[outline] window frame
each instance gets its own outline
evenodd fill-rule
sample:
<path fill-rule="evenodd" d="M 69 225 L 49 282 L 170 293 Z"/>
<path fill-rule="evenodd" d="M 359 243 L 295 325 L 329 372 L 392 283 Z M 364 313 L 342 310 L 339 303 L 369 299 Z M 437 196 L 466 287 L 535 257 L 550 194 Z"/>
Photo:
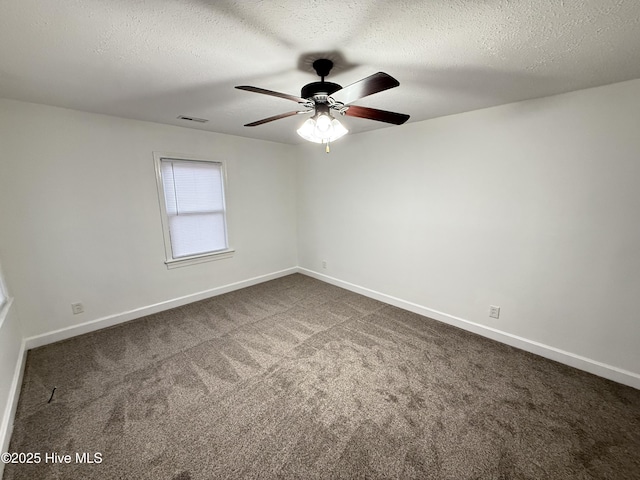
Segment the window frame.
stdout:
<path fill-rule="evenodd" d="M 158 152 L 153 152 L 156 180 L 163 232 L 163 236 L 165 251 L 165 263 L 168 269 L 228 258 L 232 257 L 235 252 L 230 246 L 230 238 L 227 217 L 228 209 L 227 194 L 227 178 L 225 161 L 195 155 Z M 174 258 L 169 227 L 169 217 L 166 206 L 166 200 L 162 175 L 162 160 L 211 163 L 220 165 L 221 171 L 223 203 L 224 206 L 223 215 L 225 226 L 225 235 L 227 248 L 222 250 Z"/>

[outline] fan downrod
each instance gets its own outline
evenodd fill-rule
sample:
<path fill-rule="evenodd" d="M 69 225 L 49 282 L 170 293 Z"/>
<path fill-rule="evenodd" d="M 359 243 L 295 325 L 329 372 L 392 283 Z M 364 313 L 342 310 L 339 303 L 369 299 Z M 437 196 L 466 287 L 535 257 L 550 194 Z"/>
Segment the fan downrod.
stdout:
<path fill-rule="evenodd" d="M 307 99 L 313 99 L 314 101 L 323 103 L 326 102 L 326 97 L 339 90 L 343 87 L 339 85 L 331 82 L 325 82 L 324 79 L 328 75 L 334 64 L 331 60 L 325 59 L 319 59 L 314 61 L 312 65 L 316 72 L 321 78 L 321 82 L 313 82 L 304 86 L 301 91 L 301 97 Z"/>
<path fill-rule="evenodd" d="M 322 81 L 324 82 L 324 78 L 329 75 L 329 73 L 333 67 L 333 62 L 328 59 L 319 59 L 314 61 L 312 65 L 318 76 L 320 76 Z"/>

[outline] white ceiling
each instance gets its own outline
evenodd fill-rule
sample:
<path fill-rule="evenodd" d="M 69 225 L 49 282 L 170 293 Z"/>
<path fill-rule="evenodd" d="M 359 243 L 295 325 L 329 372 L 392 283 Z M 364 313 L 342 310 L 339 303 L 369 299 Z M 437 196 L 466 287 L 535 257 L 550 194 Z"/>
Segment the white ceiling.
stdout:
<path fill-rule="evenodd" d="M 331 0 L 284 1 L 173 0 L 0 0 L 0 96 L 26 101 L 288 143 L 303 142 L 294 132 L 303 119 L 299 115 L 256 127 L 242 127 L 245 123 L 296 109 L 295 102 L 233 89 L 234 85 L 250 85 L 297 95 L 304 84 L 317 80 L 310 63 L 326 54 L 338 64 L 327 80 L 346 85 L 381 70 L 397 78 L 401 86 L 363 99 L 356 104 L 411 114 L 411 122 L 511 102 L 627 80 L 640 77 L 640 0 L 433 0 L 429 1 Z M 342 121 L 353 133 L 380 128 L 403 128 L 348 116 Z M 175 118 L 180 114 L 210 119 L 205 125 L 188 123 Z"/>

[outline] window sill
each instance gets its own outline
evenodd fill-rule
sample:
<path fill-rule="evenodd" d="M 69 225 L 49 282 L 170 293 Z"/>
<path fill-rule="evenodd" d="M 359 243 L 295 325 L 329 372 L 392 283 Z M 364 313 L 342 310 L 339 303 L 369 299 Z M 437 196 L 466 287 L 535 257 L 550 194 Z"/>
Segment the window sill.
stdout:
<path fill-rule="evenodd" d="M 224 259 L 233 257 L 235 251 L 233 248 L 220 251 L 175 259 L 168 260 L 164 261 L 168 269 L 172 269 L 211 261 Z"/>

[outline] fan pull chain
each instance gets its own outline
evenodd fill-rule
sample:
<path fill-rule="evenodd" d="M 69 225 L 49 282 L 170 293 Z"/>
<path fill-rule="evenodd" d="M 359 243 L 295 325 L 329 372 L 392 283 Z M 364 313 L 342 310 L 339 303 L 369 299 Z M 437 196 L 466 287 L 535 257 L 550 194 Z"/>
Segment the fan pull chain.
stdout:
<path fill-rule="evenodd" d="M 326 143 L 326 148 L 325 150 L 327 154 L 330 153 L 330 149 L 329 142 Z"/>

